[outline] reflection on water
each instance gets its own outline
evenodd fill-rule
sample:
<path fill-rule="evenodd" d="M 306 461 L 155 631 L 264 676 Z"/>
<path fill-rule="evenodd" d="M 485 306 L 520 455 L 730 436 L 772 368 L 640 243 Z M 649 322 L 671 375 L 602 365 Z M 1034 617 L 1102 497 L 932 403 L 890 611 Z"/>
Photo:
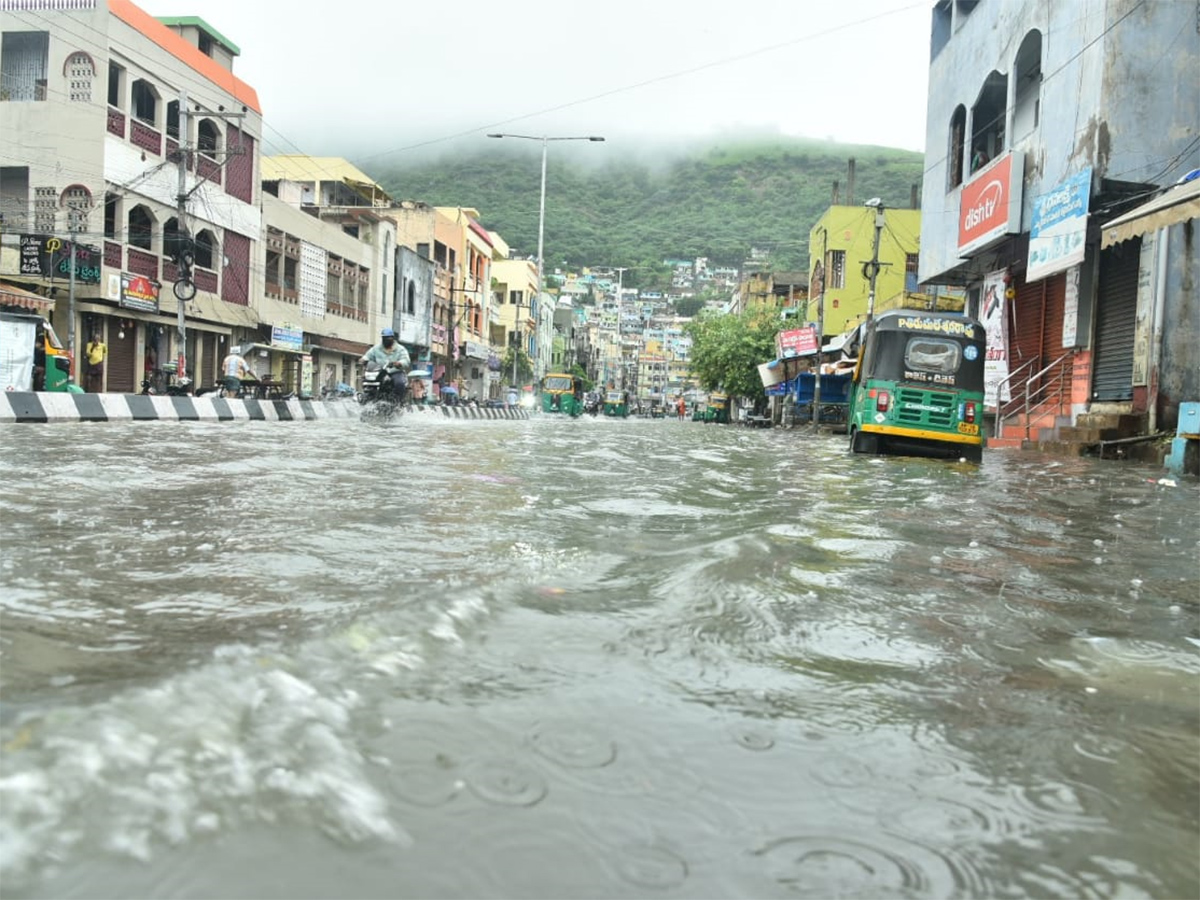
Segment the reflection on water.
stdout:
<path fill-rule="evenodd" d="M 6 897 L 295 897 L 1196 896 L 1200 891 L 1200 653 L 1200 507 L 1196 483 L 1160 486 L 1157 471 L 1126 465 L 992 453 L 982 468 L 931 461 L 849 457 L 842 439 L 657 420 L 457 422 L 415 418 L 399 423 L 59 425 L 7 429 L 0 576 L 0 869 Z"/>

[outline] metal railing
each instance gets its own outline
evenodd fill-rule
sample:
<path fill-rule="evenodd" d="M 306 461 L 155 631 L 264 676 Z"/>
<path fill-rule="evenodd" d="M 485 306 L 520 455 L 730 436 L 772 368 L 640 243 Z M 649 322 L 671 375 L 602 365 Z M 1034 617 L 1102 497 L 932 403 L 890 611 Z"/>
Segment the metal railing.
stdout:
<path fill-rule="evenodd" d="M 1032 359 L 1016 369 L 997 385 L 997 396 L 1001 395 L 1004 384 L 1009 384 L 1010 400 L 997 404 L 995 419 L 995 436 L 1002 436 L 1006 421 L 1020 414 L 1024 420 L 1024 440 L 1030 440 L 1032 418 L 1051 404 L 1061 410 L 1068 383 L 1068 368 L 1064 363 L 1074 355 L 1068 351 L 1034 374 L 1028 374 L 1037 359 Z M 1025 376 L 1018 382 L 1018 376 Z"/>

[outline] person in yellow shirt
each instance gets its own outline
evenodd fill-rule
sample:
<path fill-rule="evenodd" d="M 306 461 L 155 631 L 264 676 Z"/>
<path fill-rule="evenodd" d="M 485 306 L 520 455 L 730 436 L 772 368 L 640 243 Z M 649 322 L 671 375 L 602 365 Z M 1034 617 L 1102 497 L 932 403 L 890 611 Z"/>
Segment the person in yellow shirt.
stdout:
<path fill-rule="evenodd" d="M 99 332 L 93 332 L 91 341 L 87 343 L 85 350 L 87 363 L 86 376 L 86 385 L 88 390 L 92 392 L 98 392 L 102 390 L 104 366 L 107 354 L 107 345 L 102 341 Z"/>

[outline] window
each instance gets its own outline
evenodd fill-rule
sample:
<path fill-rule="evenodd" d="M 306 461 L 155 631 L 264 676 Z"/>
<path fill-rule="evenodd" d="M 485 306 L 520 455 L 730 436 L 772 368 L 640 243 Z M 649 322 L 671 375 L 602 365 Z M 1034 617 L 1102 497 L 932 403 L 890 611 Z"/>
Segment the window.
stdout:
<path fill-rule="evenodd" d="M 152 249 L 153 217 L 147 208 L 141 204 L 130 209 L 128 217 L 126 243 L 134 247 L 140 248 L 148 251 Z"/>
<path fill-rule="evenodd" d="M 90 192 L 87 188 L 81 185 L 73 185 L 64 190 L 60 198 L 60 205 L 67 210 L 67 218 L 68 228 L 72 233 L 87 232 L 88 218 L 92 205 L 92 200 Z"/>
<path fill-rule="evenodd" d="M 217 241 L 214 233 L 210 230 L 205 229 L 198 232 L 195 239 L 195 266 L 211 270 L 215 269 L 214 258 L 217 247 Z"/>
<path fill-rule="evenodd" d="M 166 109 L 165 129 L 168 136 L 178 141 L 180 137 L 180 105 L 178 100 L 173 100 L 168 103 Z"/>
<path fill-rule="evenodd" d="M 105 198 L 104 221 L 104 236 L 109 239 L 116 239 L 117 235 L 118 207 L 119 199 L 118 195 L 111 193 L 106 193 Z"/>
<path fill-rule="evenodd" d="M 0 101 L 42 101 L 46 100 L 49 36 L 48 32 L 5 32 L 0 40 Z"/>
<path fill-rule="evenodd" d="M 966 108 L 960 104 L 956 108 L 951 118 L 947 158 L 948 162 L 948 190 L 960 186 L 963 180 L 963 153 L 965 140 L 966 116 Z"/>
<path fill-rule="evenodd" d="M 68 57 L 64 66 L 64 71 L 68 80 L 68 92 L 69 100 L 73 102 L 85 102 L 90 103 L 92 99 L 92 85 L 96 73 L 94 63 L 90 55 L 82 51 L 77 51 Z"/>
<path fill-rule="evenodd" d="M 419 256 L 428 259 L 430 258 L 430 245 L 427 243 L 418 243 L 416 246 L 416 251 Z"/>
<path fill-rule="evenodd" d="M 184 238 L 180 231 L 178 218 L 172 217 L 163 224 L 162 233 L 164 255 L 177 260 L 185 245 Z"/>
<path fill-rule="evenodd" d="M 123 97 L 124 69 L 114 62 L 110 62 L 108 70 L 107 99 L 109 106 L 119 109 L 124 109 Z"/>
<path fill-rule="evenodd" d="M 841 250 L 830 251 L 829 266 L 829 282 L 826 289 L 845 289 L 845 251 Z"/>
<path fill-rule="evenodd" d="M 29 167 L 4 166 L 0 168 L 0 216 L 9 230 L 28 230 L 29 199 Z"/>
<path fill-rule="evenodd" d="M 958 371 L 962 356 L 962 347 L 954 340 L 927 337 L 914 337 L 907 343 L 905 351 L 905 364 L 907 368 L 935 374 L 950 375 Z"/>
<path fill-rule="evenodd" d="M 1033 29 L 1024 38 L 1017 53 L 1014 65 L 1014 83 L 1015 91 L 1013 117 L 1014 139 L 1025 137 L 1038 127 L 1040 114 L 1040 92 L 1042 79 L 1041 50 L 1042 46 L 1041 33 Z"/>
<path fill-rule="evenodd" d="M 53 234 L 56 229 L 56 223 L 58 204 L 58 191 L 53 187 L 42 186 L 34 189 L 34 230 L 40 234 Z"/>
<path fill-rule="evenodd" d="M 406 295 L 406 310 L 409 315 L 415 314 L 415 282 L 410 280 L 408 283 Z"/>
<path fill-rule="evenodd" d="M 133 116 L 151 126 L 155 126 L 158 106 L 158 95 L 154 88 L 145 79 L 139 79 L 133 82 L 131 95 Z"/>
<path fill-rule="evenodd" d="M 518 290 L 513 290 L 509 292 L 509 302 L 518 307 L 522 306 L 523 292 Z"/>
<path fill-rule="evenodd" d="M 1007 76 L 993 70 L 987 77 L 972 111 L 971 120 L 971 143 L 970 170 L 972 174 L 999 156 L 1005 150 L 1005 127 L 1007 92 Z"/>
<path fill-rule="evenodd" d="M 219 129 L 213 120 L 205 118 L 200 121 L 198 126 L 197 145 L 199 152 L 215 159 L 220 149 L 221 137 Z"/>
<path fill-rule="evenodd" d="M 906 254 L 905 269 L 905 291 L 911 293 L 916 293 L 919 288 L 918 280 L 919 254 Z"/>

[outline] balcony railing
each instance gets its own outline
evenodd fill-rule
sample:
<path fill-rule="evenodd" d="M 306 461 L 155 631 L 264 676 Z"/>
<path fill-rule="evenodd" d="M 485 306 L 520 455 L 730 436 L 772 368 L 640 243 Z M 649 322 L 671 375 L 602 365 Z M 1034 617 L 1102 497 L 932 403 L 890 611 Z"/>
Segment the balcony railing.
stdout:
<path fill-rule="evenodd" d="M 119 110 L 109 107 L 107 111 L 107 131 L 123 139 L 125 136 L 125 124 L 126 118 L 124 113 Z"/>
<path fill-rule="evenodd" d="M 104 265 L 111 268 L 120 269 L 123 267 L 123 249 L 122 245 L 113 241 L 105 241 L 104 248 Z"/>
<path fill-rule="evenodd" d="M 215 272 L 199 268 L 194 268 L 193 273 L 193 279 L 198 289 L 212 293 L 218 293 L 218 278 Z"/>
<path fill-rule="evenodd" d="M 130 120 L 130 142 L 140 148 L 156 155 L 162 155 L 162 134 L 136 118 Z"/>
<path fill-rule="evenodd" d="M 221 184 L 222 178 L 222 169 L 219 163 L 200 153 L 196 159 L 196 172 L 201 178 L 209 180 L 216 184 Z"/>
<path fill-rule="evenodd" d="M 157 280 L 159 276 L 159 256 L 136 248 L 130 247 L 128 251 L 128 272 L 141 275 Z"/>

